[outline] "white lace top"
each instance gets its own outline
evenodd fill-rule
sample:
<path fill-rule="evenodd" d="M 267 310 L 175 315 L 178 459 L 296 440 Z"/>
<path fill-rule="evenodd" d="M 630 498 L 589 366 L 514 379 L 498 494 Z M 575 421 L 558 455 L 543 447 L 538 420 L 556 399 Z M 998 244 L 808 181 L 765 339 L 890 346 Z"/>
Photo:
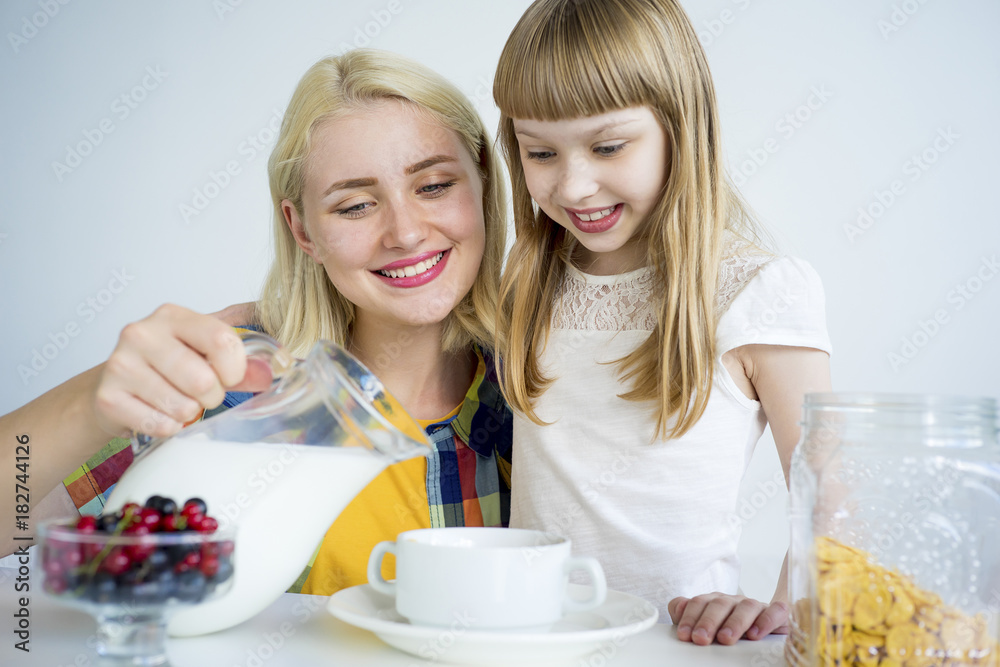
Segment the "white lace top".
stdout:
<path fill-rule="evenodd" d="M 740 345 L 755 343 L 812 347 L 829 352 L 822 286 L 811 266 L 801 260 L 743 253 L 729 256 L 721 265 L 717 307 L 721 314 L 717 331 L 718 356 L 712 392 L 703 418 L 680 439 L 653 441 L 655 423 L 651 406 L 618 398 L 623 391 L 615 362 L 646 340 L 656 323 L 649 302 L 653 274 L 649 268 L 616 276 L 593 276 L 569 266 L 554 308 L 550 336 L 541 357 L 543 371 L 554 380 L 537 403 L 537 415 L 550 425 L 540 427 L 518 415 L 514 416 L 511 526 L 547 530 L 571 537 L 575 554 L 596 556 L 602 563 L 610 588 L 645 597 L 660 608 L 661 618 L 668 619 L 666 603 L 674 597 L 718 591 L 736 594 L 739 585 L 737 495 L 740 481 L 766 422 L 759 403 L 744 396 L 721 363 L 722 354 Z"/>

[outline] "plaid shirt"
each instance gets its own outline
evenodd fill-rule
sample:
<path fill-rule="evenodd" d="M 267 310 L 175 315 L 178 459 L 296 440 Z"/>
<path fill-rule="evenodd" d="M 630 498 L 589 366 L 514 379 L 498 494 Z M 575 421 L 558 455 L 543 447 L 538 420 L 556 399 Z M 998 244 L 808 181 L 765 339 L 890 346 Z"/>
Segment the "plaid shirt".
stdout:
<path fill-rule="evenodd" d="M 476 348 L 479 364 L 476 376 L 457 415 L 451 420 L 430 425 L 426 431 L 435 451 L 427 457 L 427 492 L 431 527 L 474 525 L 506 526 L 509 520 L 512 425 L 511 413 L 500 392 L 493 360 L 489 352 Z M 100 514 L 115 484 L 133 459 L 130 440 L 117 438 L 108 443 L 82 466 L 63 481 L 80 514 Z M 248 400 L 253 394 L 229 392 L 221 406 L 205 413 L 206 418 Z"/>

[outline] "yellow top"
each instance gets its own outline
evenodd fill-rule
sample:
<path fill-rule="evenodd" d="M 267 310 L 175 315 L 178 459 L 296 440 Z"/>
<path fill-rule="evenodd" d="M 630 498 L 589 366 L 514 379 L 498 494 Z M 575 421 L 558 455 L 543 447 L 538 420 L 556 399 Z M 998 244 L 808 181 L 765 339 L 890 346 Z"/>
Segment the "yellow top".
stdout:
<path fill-rule="evenodd" d="M 367 583 L 367 557 L 380 541 L 393 541 L 399 533 L 409 530 L 431 527 L 427 494 L 427 458 L 417 457 L 391 465 L 373 480 L 344 510 L 329 529 L 314 557 L 309 574 L 301 589 L 302 594 L 330 595 L 341 589 Z M 389 553 L 383 561 L 382 574 L 385 579 L 395 579 L 395 558 Z M 432 420 L 416 420 L 423 429 L 457 416 L 461 404 L 443 418 Z"/>

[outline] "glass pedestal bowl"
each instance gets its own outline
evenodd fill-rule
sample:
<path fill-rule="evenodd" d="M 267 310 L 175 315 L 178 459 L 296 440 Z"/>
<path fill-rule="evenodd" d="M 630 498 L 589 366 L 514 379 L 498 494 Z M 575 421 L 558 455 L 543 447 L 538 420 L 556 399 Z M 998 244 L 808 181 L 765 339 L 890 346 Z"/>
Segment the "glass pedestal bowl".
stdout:
<path fill-rule="evenodd" d="M 234 534 L 232 530 L 159 532 L 138 535 L 125 533 L 120 527 L 114 532 L 106 532 L 85 519 L 79 530 L 76 521 L 49 522 L 39 528 L 41 573 L 44 592 L 59 602 L 91 614 L 97 620 L 96 649 L 101 665 L 169 665 L 166 653 L 167 622 L 175 611 L 224 595 L 233 585 Z"/>

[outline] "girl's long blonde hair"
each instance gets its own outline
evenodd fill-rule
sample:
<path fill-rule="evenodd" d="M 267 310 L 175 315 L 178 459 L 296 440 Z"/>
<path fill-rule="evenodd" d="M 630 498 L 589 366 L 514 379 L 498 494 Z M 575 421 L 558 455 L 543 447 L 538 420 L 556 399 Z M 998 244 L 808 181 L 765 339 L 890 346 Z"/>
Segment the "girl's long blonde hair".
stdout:
<path fill-rule="evenodd" d="M 669 174 L 659 200 L 640 230 L 647 247 L 647 261 L 654 273 L 652 297 L 657 315 L 656 329 L 640 347 L 619 362 L 623 381 L 630 387 L 621 397 L 633 401 L 656 401 L 657 435 L 680 436 L 696 423 L 706 408 L 715 367 L 716 293 L 725 229 L 730 229 L 747 238 L 757 238 L 749 212 L 725 174 L 714 90 L 706 57 L 688 18 L 676 0 L 538 0 L 523 14 L 502 51 L 494 83 L 494 97 L 501 111 L 499 138 L 511 175 L 516 236 L 500 286 L 501 321 L 507 323 L 504 341 L 497 340 L 502 361 L 501 384 L 510 405 L 541 425 L 532 405 L 550 383 L 537 361 L 549 331 L 553 300 L 564 274 L 572 237 L 533 204 L 526 184 L 512 119 L 559 120 L 596 115 L 623 108 L 646 106 L 653 111 L 670 141 Z"/>
<path fill-rule="evenodd" d="M 483 258 L 472 289 L 447 317 L 441 349 L 454 352 L 476 343 L 488 347 L 494 342 L 499 277 L 505 246 L 506 220 L 506 198 L 499 162 L 485 128 L 474 106 L 453 84 L 423 65 L 391 53 L 367 49 L 360 49 L 316 62 L 301 79 L 286 110 L 277 142 L 267 163 L 273 208 L 274 259 L 257 306 L 258 324 L 296 355 L 304 355 L 319 338 L 345 345 L 354 319 L 354 307 L 330 282 L 323 266 L 307 255 L 296 243 L 280 209 L 282 200 L 289 199 L 302 217 L 302 196 L 314 129 L 325 121 L 386 99 L 403 100 L 426 112 L 435 121 L 458 134 L 478 167 L 483 181 L 483 202 L 486 238 Z"/>

